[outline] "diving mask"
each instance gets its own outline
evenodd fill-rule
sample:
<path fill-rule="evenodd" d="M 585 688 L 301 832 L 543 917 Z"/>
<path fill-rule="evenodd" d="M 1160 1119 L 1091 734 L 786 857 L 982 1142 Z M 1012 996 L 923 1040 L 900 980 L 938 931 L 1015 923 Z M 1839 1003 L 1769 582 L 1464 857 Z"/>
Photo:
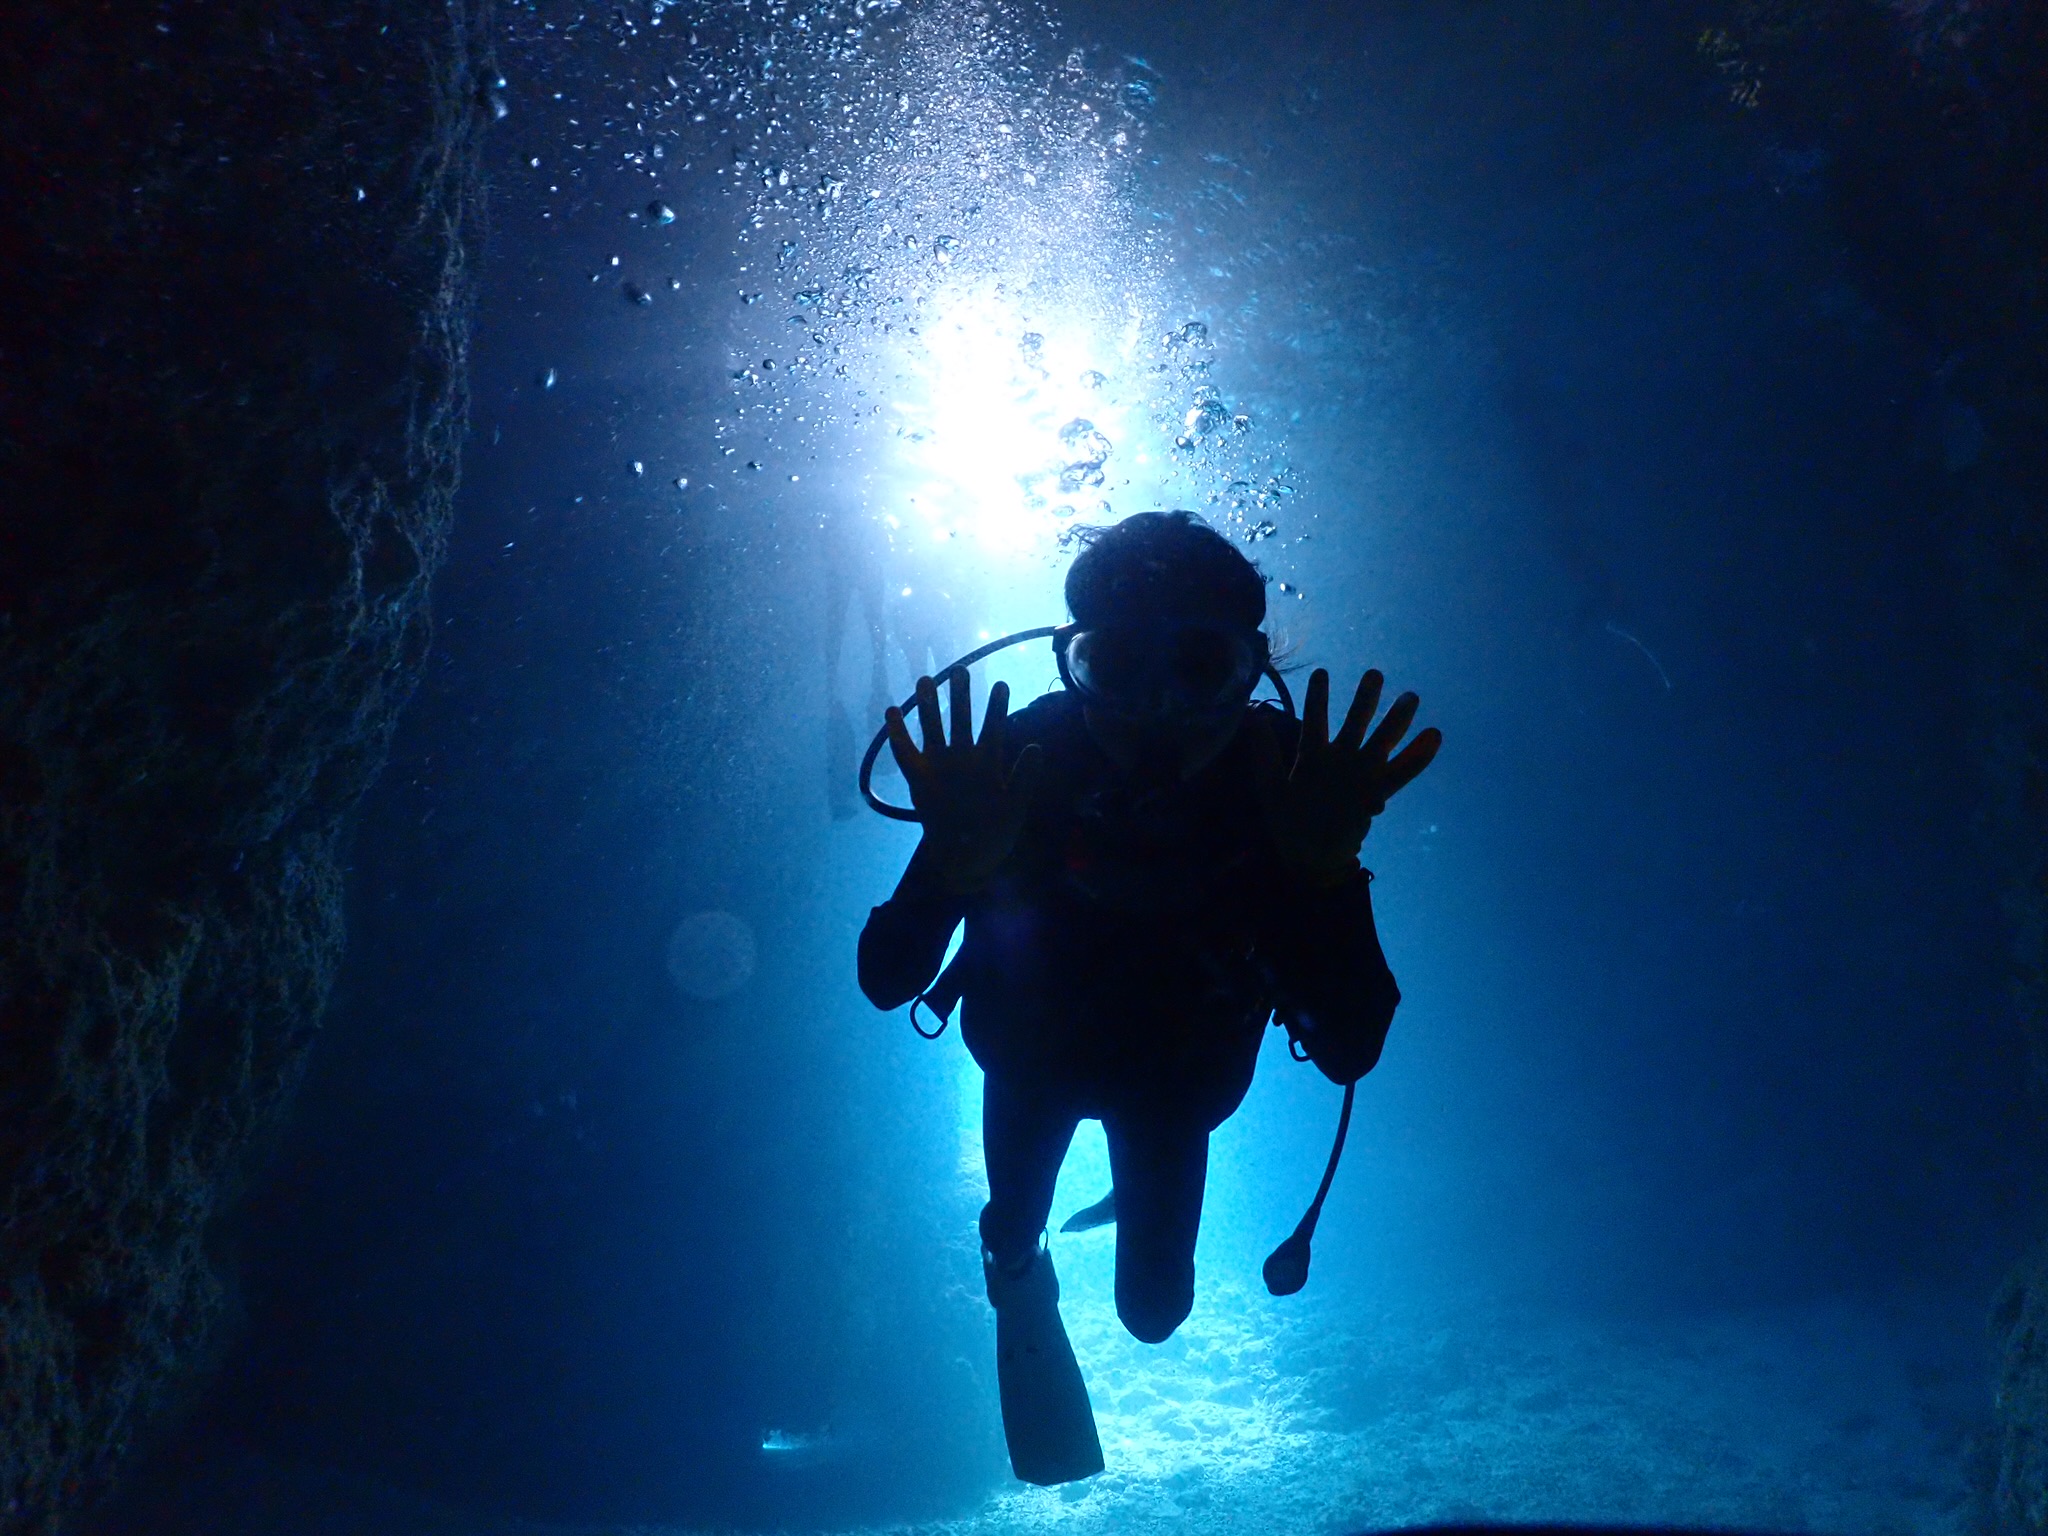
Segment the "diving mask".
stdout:
<path fill-rule="evenodd" d="M 1063 681 L 1093 707 L 1128 718 L 1210 714 L 1245 702 L 1268 664 L 1267 642 L 1260 631 L 1210 623 L 1155 621 L 1075 627 L 1054 638 Z"/>

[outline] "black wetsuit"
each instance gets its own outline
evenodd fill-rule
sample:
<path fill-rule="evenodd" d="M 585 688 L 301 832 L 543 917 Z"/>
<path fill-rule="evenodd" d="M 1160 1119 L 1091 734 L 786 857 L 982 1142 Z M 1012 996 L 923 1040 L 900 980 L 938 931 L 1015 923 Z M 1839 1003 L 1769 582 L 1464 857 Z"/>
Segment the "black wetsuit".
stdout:
<path fill-rule="evenodd" d="M 1039 743 L 1046 759 L 1019 845 L 985 888 L 969 897 L 948 896 L 914 857 L 892 897 L 872 912 L 859 944 L 860 985 L 877 1007 L 897 1008 L 931 986 L 957 923 L 968 925 L 959 958 L 964 1041 L 985 1073 L 984 1136 L 990 1196 L 981 1218 L 983 1241 L 999 1260 L 1031 1251 L 1047 1221 L 1058 1169 L 1079 1118 L 1099 1118 L 1105 1127 L 1117 1200 L 1116 1296 L 1120 1317 L 1140 1339 L 1165 1339 L 1189 1311 L 1209 1133 L 1235 1110 L 1249 1087 L 1268 1015 L 1276 1014 L 1334 1081 L 1352 1082 L 1376 1063 L 1399 996 L 1377 938 L 1365 872 L 1334 888 L 1314 891 L 1276 865 L 1257 808 L 1252 733 L 1272 729 L 1290 757 L 1297 725 L 1271 706 L 1254 706 L 1230 747 L 1188 782 L 1135 788 L 1092 739 L 1075 695 L 1055 691 L 1010 718 L 1008 749 Z"/>

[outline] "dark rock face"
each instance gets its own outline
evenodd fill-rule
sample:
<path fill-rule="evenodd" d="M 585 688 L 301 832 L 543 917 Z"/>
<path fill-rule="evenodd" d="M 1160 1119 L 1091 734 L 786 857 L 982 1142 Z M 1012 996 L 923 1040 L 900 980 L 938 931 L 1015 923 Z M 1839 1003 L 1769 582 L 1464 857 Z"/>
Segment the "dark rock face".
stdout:
<path fill-rule="evenodd" d="M 2048 1530 L 2048 1412 L 2048 1247 L 2043 1247 L 2011 1273 L 1993 1308 L 1993 1327 L 2001 1358 L 1997 1407 L 2003 1432 L 1998 1447 L 1996 1497 L 2001 1517 L 2021 1530 Z"/>
<path fill-rule="evenodd" d="M 224 1295 L 205 1236 L 247 1153 L 288 1096 L 318 1022 L 343 937 L 339 893 L 348 814 L 378 768 L 427 644 L 426 587 L 442 553 L 466 415 L 464 374 L 478 197 L 475 147 L 498 93 L 477 0 L 326 5 L 237 0 L 127 7 L 27 2 L 0 18 L 0 133 L 9 296 L 0 309 L 0 1531 L 49 1531 L 98 1490 L 162 1393 L 203 1347 Z"/>
<path fill-rule="evenodd" d="M 1931 379 L 1924 409 L 1928 455 L 1962 539 L 1956 555 L 1976 619 L 1976 677 L 1985 836 L 2003 870 L 2001 899 L 2009 922 L 2013 1015 L 2031 1045 L 2037 1089 L 2048 1090 L 2048 281 L 2048 4 L 2032 0 L 1739 0 L 1723 26 L 1704 30 L 1699 47 L 1741 107 L 1757 109 L 1779 135 L 1825 153 L 1840 226 L 1859 251 L 1873 301 L 1925 346 Z M 2048 1248 L 2016 1267 L 1992 1309 L 1999 1352 L 1996 1518 L 2018 1530 L 2048 1531 Z"/>

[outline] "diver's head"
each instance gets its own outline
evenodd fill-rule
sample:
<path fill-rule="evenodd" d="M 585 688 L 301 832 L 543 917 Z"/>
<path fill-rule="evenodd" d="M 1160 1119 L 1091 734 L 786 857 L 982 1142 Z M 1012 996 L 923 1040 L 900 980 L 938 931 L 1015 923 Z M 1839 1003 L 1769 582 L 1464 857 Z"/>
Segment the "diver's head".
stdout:
<path fill-rule="evenodd" d="M 1122 767 L 1147 777 L 1191 776 L 1225 749 L 1242 723 L 1244 708 L 1269 659 L 1267 640 L 1260 628 L 1266 609 L 1264 578 L 1237 548 L 1189 511 L 1139 513 L 1112 526 L 1077 531 L 1085 547 L 1068 572 L 1064 591 L 1073 623 L 1058 648 L 1063 681 L 1081 697 L 1091 734 Z"/>

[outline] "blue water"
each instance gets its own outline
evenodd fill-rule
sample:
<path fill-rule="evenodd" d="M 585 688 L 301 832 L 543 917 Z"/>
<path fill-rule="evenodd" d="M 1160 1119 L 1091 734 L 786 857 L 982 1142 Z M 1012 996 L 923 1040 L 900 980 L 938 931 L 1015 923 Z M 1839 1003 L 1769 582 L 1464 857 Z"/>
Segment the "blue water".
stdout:
<path fill-rule="evenodd" d="M 1977 825 L 1970 624 L 1942 487 L 1979 451 L 1845 246 L 1814 156 L 1734 109 L 1672 16 L 1546 7 L 1025 6 L 909 1 L 621 11 L 510 5 L 466 481 L 428 675 L 357 835 L 348 966 L 295 1121 L 223 1238 L 239 1291 L 220 1365 L 152 1451 L 114 1526 L 148 1531 L 1349 1530 L 1449 1519 L 1633 1521 L 1849 1533 L 1971 1530 L 1991 1393 L 1983 1318 L 1996 1277 L 2040 1227 L 2042 1149 L 2005 1010 L 1999 917 Z M 1359 1111 L 1303 1296 L 1267 1298 L 1257 1268 L 1315 1188 L 1339 1093 L 1271 1039 L 1250 1100 L 1216 1136 L 1194 1316 L 1164 1347 L 1125 1336 L 1109 1303 L 1110 1230 L 1054 1239 L 1070 1327 L 1099 1417 L 1108 1471 L 1060 1491 L 1008 1478 L 976 1243 L 979 1078 L 954 1034 L 929 1044 L 858 996 L 852 944 L 915 841 L 878 817 L 834 820 L 825 721 L 835 699 L 867 738 L 878 636 L 885 694 L 988 636 L 1062 619 L 1063 529 L 1166 504 L 1202 511 L 1269 573 L 1272 628 L 1296 662 L 1413 686 L 1448 744 L 1368 840 L 1381 933 L 1406 999 Z M 1055 1223 L 1108 1187 L 1092 1125 L 1063 1171 Z M 1030 647 L 985 670 L 1028 697 L 1054 683 L 1049 654 Z"/>

